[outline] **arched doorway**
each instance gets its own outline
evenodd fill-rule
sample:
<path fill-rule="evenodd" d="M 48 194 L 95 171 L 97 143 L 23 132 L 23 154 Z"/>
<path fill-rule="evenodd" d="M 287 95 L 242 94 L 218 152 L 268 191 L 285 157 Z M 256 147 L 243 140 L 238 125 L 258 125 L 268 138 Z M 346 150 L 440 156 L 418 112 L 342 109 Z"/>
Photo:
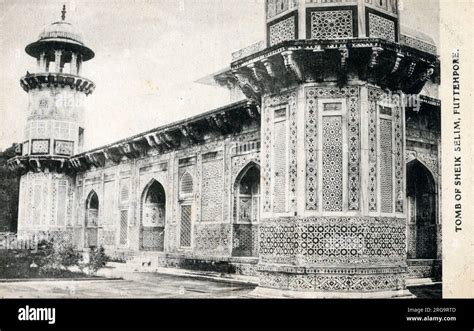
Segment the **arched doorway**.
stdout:
<path fill-rule="evenodd" d="M 407 233 L 408 237 L 408 246 L 407 253 L 409 259 L 437 259 L 437 208 L 437 194 L 435 181 L 430 171 L 418 160 L 413 160 L 407 164 L 407 190 L 408 212 L 408 229 Z"/>
<path fill-rule="evenodd" d="M 98 231 L 99 205 L 99 201 L 97 193 L 93 189 L 89 194 L 86 200 L 85 224 L 84 239 L 84 247 L 88 248 L 93 247 L 98 247 Z"/>
<path fill-rule="evenodd" d="M 142 194 L 141 205 L 140 248 L 141 250 L 152 251 L 164 251 L 165 217 L 166 219 L 166 198 L 163 186 L 157 180 L 152 180 L 147 186 Z"/>
<path fill-rule="evenodd" d="M 251 162 L 241 171 L 237 177 L 234 185 L 233 228 L 233 243 L 232 256 L 256 256 L 258 224 L 260 217 L 260 168 L 256 163 Z"/>

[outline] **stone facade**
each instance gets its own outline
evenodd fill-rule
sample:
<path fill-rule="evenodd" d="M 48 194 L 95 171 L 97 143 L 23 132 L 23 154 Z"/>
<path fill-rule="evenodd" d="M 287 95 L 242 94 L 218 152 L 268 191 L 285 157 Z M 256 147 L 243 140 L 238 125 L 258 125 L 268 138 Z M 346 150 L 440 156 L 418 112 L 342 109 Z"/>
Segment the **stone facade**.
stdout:
<path fill-rule="evenodd" d="M 424 91 L 439 84 L 437 55 L 401 43 L 396 1 L 335 1 L 329 6 L 316 0 L 298 1 L 266 1 L 267 49 L 262 42 L 236 53 L 230 69 L 213 76 L 213 82 L 234 91 L 240 89 L 247 99 L 186 120 L 158 128 L 91 151 L 80 152 L 82 100 L 93 91 L 93 83 L 79 76 L 78 65 L 73 74 L 41 72 L 45 67 L 39 46 L 30 47 L 30 53 L 41 63 L 40 73 L 22 79 L 22 86 L 30 95 L 30 112 L 22 154 L 9 161 L 10 167 L 21 173 L 19 223 L 19 236 L 42 236 L 46 233 L 62 233 L 81 250 L 102 244 L 108 254 L 140 260 L 147 256 L 162 265 L 191 267 L 197 261 L 207 266 L 215 262 L 232 265 L 234 272 L 257 275 L 262 287 L 318 292 L 390 292 L 396 294 L 404 290 L 406 277 L 432 277 L 439 268 L 441 241 L 439 202 L 440 142 L 439 100 Z M 68 96 L 80 100 L 72 108 L 51 106 L 55 98 Z M 415 107 L 398 99 L 413 95 L 420 103 Z M 86 46 L 79 51 L 79 59 L 91 58 L 91 51 Z M 74 61 L 75 57 L 65 57 L 63 61 Z M 78 50 L 69 46 L 73 55 Z"/>

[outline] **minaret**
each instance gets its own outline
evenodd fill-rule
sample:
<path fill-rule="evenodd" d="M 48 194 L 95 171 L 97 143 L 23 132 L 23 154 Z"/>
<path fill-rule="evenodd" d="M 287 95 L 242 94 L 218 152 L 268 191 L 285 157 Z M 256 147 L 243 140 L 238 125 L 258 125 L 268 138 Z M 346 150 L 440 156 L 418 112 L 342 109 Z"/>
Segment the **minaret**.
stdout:
<path fill-rule="evenodd" d="M 267 32 L 266 48 L 241 52 L 242 56 L 231 63 L 232 73 L 244 94 L 261 105 L 261 217 L 259 227 L 259 284 L 262 289 L 269 288 L 310 292 L 315 296 L 330 297 L 393 296 L 405 293 L 406 262 L 405 110 L 408 106 L 403 101 L 404 96 L 418 94 L 432 73 L 437 61 L 437 56 L 400 43 L 399 18 L 396 0 L 299 1 L 293 0 L 267 0 L 265 24 Z"/>
<path fill-rule="evenodd" d="M 84 128 L 84 100 L 96 87 L 93 82 L 81 76 L 82 64 L 94 57 L 94 52 L 84 44 L 82 37 L 72 24 L 66 21 L 66 7 L 63 6 L 60 20 L 46 27 L 36 41 L 26 47 L 25 52 L 37 60 L 37 72 L 26 74 L 20 81 L 21 86 L 28 94 L 29 100 L 27 120 L 24 139 L 22 143 L 21 155 L 9 161 L 10 167 L 21 171 L 18 231 L 20 237 L 58 232 L 64 233 L 68 227 L 72 226 L 74 197 L 73 180 L 68 174 L 66 161 L 69 157 L 82 151 Z"/>

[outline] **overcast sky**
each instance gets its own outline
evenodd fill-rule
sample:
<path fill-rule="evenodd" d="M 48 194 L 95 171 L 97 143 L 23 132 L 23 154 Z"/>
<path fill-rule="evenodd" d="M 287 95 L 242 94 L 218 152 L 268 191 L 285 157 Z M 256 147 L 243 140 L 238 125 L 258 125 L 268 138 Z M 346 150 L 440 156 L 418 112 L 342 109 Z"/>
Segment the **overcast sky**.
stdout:
<path fill-rule="evenodd" d="M 60 19 L 60 13 L 63 2 L 67 7 L 66 20 L 72 23 L 83 32 L 86 44 L 95 51 L 96 57 L 85 63 L 82 74 L 96 83 L 96 90 L 87 99 L 85 145 L 87 149 L 103 145 L 149 129 L 224 105 L 229 99 L 225 90 L 194 83 L 194 81 L 229 65 L 232 52 L 264 38 L 264 0 L 75 0 L 0 0 L 0 129 L 0 150 L 22 140 L 28 102 L 27 94 L 20 87 L 19 80 L 27 71 L 36 72 L 36 61 L 25 53 L 24 49 L 27 44 L 36 40 L 44 26 Z M 403 0 L 402 23 L 431 35 L 439 45 L 439 25 L 438 0 Z"/>

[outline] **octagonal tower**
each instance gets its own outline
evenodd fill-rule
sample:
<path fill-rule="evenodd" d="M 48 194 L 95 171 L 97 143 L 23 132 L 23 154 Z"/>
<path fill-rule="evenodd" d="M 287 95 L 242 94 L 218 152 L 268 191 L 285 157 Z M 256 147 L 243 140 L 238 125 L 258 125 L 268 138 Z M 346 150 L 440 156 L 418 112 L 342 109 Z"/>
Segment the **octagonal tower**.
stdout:
<path fill-rule="evenodd" d="M 259 230 L 259 271 L 260 287 L 310 292 L 316 296 L 363 296 L 400 295 L 406 288 L 406 248 L 405 127 L 404 114 L 433 72 L 437 62 L 437 56 L 399 43 L 399 20 L 396 0 L 335 1 L 309 0 L 267 0 L 266 5 L 266 47 L 240 52 L 231 65 L 232 74 L 244 94 L 258 102 L 262 110 L 261 145 L 261 218 Z"/>
<path fill-rule="evenodd" d="M 25 52 L 37 60 L 37 70 L 33 73 L 28 72 L 20 81 L 21 86 L 28 94 L 29 99 L 27 120 L 24 139 L 21 145 L 21 155 L 9 161 L 11 168 L 21 171 L 18 231 L 19 236 L 23 237 L 57 231 L 63 232 L 72 225 L 73 201 L 73 179 L 67 175 L 67 158 L 82 151 L 84 128 L 84 100 L 96 87 L 93 82 L 81 76 L 82 64 L 94 57 L 94 52 L 84 44 L 82 36 L 73 25 L 65 20 L 66 10 L 64 5 L 62 12 L 62 19 L 46 27 L 36 41 L 26 47 Z"/>

